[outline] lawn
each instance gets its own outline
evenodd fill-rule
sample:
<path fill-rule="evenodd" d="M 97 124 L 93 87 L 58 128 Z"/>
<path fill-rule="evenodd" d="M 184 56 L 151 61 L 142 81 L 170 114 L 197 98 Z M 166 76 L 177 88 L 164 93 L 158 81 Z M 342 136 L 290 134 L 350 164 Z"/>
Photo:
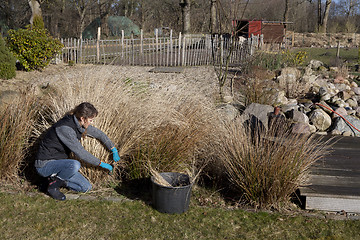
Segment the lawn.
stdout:
<path fill-rule="evenodd" d="M 41 194 L 31 196 L 21 193 L 8 193 L 0 192 L 0 239 L 7 239 L 360 239 L 359 229 L 360 221 L 356 220 L 334 220 L 326 219 L 324 214 L 318 213 L 316 217 L 311 217 L 298 213 L 256 212 L 233 207 L 225 203 L 220 204 L 215 201 L 216 194 L 205 193 L 199 189 L 195 189 L 192 198 L 189 210 L 182 214 L 164 214 L 157 211 L 146 201 L 140 200 L 131 200 L 126 198 L 122 201 L 88 200 L 78 200 L 56 201 Z M 200 199 L 206 199 L 207 204 L 201 204 Z"/>
<path fill-rule="evenodd" d="M 336 66 L 336 57 L 337 49 L 335 48 L 296 48 L 292 50 L 296 52 L 301 51 L 306 51 L 308 55 L 307 60 L 309 61 L 313 59 L 321 61 L 325 64 L 329 66 Z M 356 63 L 357 65 L 359 54 L 359 49 L 357 48 L 340 48 L 340 49 L 339 55 L 342 62 L 345 62 L 346 66 L 353 68 Z"/>

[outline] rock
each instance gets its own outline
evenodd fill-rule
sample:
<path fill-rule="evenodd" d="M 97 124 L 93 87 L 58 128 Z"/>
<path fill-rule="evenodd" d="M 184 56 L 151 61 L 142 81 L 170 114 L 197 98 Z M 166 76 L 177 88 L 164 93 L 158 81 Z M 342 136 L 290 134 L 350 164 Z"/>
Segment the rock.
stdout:
<path fill-rule="evenodd" d="M 217 109 L 223 117 L 229 120 L 233 120 L 237 117 L 239 116 L 239 112 L 237 108 L 231 104 L 223 104 L 219 106 L 218 107 Z"/>
<path fill-rule="evenodd" d="M 315 133 L 317 130 L 315 126 L 311 124 L 307 125 L 309 126 L 310 130 L 311 133 Z"/>
<path fill-rule="evenodd" d="M 288 118 L 294 122 L 299 123 L 303 123 L 307 124 L 309 123 L 309 119 L 307 115 L 299 111 L 293 109 L 293 110 L 288 111 L 286 114 Z"/>
<path fill-rule="evenodd" d="M 348 131 L 346 131 L 341 134 L 344 136 L 354 136 L 352 132 Z"/>
<path fill-rule="evenodd" d="M 320 109 L 316 109 L 310 113 L 309 119 L 315 127 L 321 131 L 324 131 L 328 129 L 331 125 L 331 119 L 329 115 L 324 111 Z"/>
<path fill-rule="evenodd" d="M 292 133 L 299 134 L 310 134 L 311 132 L 309 125 L 309 124 L 298 122 L 299 123 L 294 123 L 291 127 L 291 129 Z"/>
<path fill-rule="evenodd" d="M 344 132 L 348 132 L 352 133 L 354 135 L 359 137 L 360 136 L 360 132 L 355 129 L 356 128 L 360 130 L 360 120 L 353 117 L 349 115 L 345 115 L 347 116 L 343 116 L 346 120 L 350 122 L 355 128 L 351 127 L 348 123 L 346 123 L 344 119 L 340 117 L 338 118 L 334 121 L 334 126 L 333 130 L 337 130 L 344 134 Z M 349 133 L 345 133 L 347 134 Z"/>
<path fill-rule="evenodd" d="M 351 90 L 351 87 L 350 86 L 343 83 L 341 84 L 334 84 L 335 88 L 340 92 L 342 91 Z"/>
<path fill-rule="evenodd" d="M 360 107 L 357 107 L 353 110 L 355 110 L 355 115 L 358 117 L 360 117 Z"/>
<path fill-rule="evenodd" d="M 334 119 L 338 117 L 340 117 L 338 114 L 341 114 L 339 115 L 344 116 L 348 115 L 347 110 L 345 108 L 341 107 L 337 108 L 333 111 L 337 112 L 335 113 L 332 113 L 332 118 Z M 339 113 L 337 114 L 336 113 L 337 113 Z"/>
<path fill-rule="evenodd" d="M 224 95 L 223 100 L 225 103 L 229 103 L 233 102 L 233 97 L 231 96 L 225 96 Z"/>
<path fill-rule="evenodd" d="M 341 99 L 345 101 L 349 99 L 350 97 L 351 99 L 351 95 L 346 91 L 342 91 L 338 93 L 338 95 Z"/>
<path fill-rule="evenodd" d="M 352 90 L 356 95 L 360 95 L 360 87 L 353 87 Z"/>
<path fill-rule="evenodd" d="M 353 81 L 350 83 L 350 87 L 354 88 L 358 87 L 358 84 L 354 81 Z"/>
<path fill-rule="evenodd" d="M 327 93 L 321 97 L 321 101 L 326 101 L 330 100 L 332 96 L 330 95 L 332 94 Z"/>
<path fill-rule="evenodd" d="M 315 60 L 311 60 L 308 66 L 312 69 L 314 70 L 318 70 L 320 67 L 324 65 L 321 61 Z"/>
<path fill-rule="evenodd" d="M 271 112 L 273 112 L 274 108 L 272 106 L 268 105 L 264 105 L 256 103 L 252 103 L 246 108 L 242 115 L 244 117 L 244 121 L 249 120 L 253 114 L 253 116 L 254 116 L 264 125 L 265 129 L 268 129 L 268 117 Z"/>
<path fill-rule="evenodd" d="M 329 71 L 338 72 L 339 70 L 339 68 L 337 67 L 329 67 Z"/>
<path fill-rule="evenodd" d="M 339 130 L 335 129 L 336 130 L 332 130 L 331 133 L 333 135 L 342 135 L 342 134 Z"/>
<path fill-rule="evenodd" d="M 320 101 L 320 103 L 318 103 L 322 105 L 315 105 L 318 106 L 316 107 L 323 110 L 330 115 L 331 113 L 332 115 L 332 111 L 328 109 L 333 109 L 324 101 Z"/>
<path fill-rule="evenodd" d="M 285 95 L 285 92 L 283 91 L 276 91 L 273 96 L 273 105 L 280 105 L 280 106 L 288 104 L 288 100 Z"/>
<path fill-rule="evenodd" d="M 286 105 L 282 105 L 281 108 L 282 112 L 286 113 L 287 112 L 295 109 L 296 110 L 298 109 L 298 105 L 296 104 L 284 104 Z"/>
<path fill-rule="evenodd" d="M 301 76 L 301 71 L 296 68 L 292 67 L 282 68 L 280 75 L 279 75 L 276 80 L 279 84 L 280 88 L 285 89 L 286 89 L 290 86 L 294 85 L 298 80 Z"/>
<path fill-rule="evenodd" d="M 346 100 L 346 102 L 349 106 L 351 108 L 356 108 L 358 105 L 357 101 L 353 100 L 355 99 L 349 98 L 350 99 Z"/>
<path fill-rule="evenodd" d="M 325 66 L 320 66 L 318 69 L 318 71 L 324 72 L 328 70 L 327 69 Z"/>

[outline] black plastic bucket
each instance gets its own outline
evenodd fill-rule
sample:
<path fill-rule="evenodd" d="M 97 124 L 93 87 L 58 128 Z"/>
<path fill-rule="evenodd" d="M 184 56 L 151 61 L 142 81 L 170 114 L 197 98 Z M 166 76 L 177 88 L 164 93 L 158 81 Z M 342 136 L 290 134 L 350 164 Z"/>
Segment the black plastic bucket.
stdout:
<path fill-rule="evenodd" d="M 154 208 L 160 212 L 165 213 L 182 213 L 188 210 L 189 206 L 192 186 L 190 183 L 190 179 L 188 175 L 179 173 L 171 172 L 165 172 L 160 174 L 172 187 L 168 186 L 164 186 L 159 184 L 155 182 L 154 177 L 151 177 L 152 187 L 152 194 L 153 204 Z"/>

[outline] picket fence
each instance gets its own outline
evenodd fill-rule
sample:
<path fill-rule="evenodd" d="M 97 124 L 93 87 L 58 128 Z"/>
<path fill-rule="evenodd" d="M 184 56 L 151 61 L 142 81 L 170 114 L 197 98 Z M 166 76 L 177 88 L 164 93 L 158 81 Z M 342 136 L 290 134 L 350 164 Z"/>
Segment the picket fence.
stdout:
<path fill-rule="evenodd" d="M 215 64 L 224 64 L 228 60 L 230 65 L 238 65 L 247 57 L 263 45 L 262 36 L 253 36 L 247 39 L 243 38 L 239 38 L 235 39 L 220 35 L 211 36 L 210 34 L 199 35 L 182 35 L 180 32 L 178 36 L 174 37 L 171 30 L 169 36 L 159 36 L 155 31 L 155 36 L 151 38 L 145 38 L 141 32 L 140 38 L 125 38 L 123 31 L 120 39 L 106 40 L 94 39 L 90 40 L 70 39 L 60 39 L 64 45 L 61 56 L 58 57 L 64 62 L 69 62 L 85 64 L 89 63 L 98 64 L 132 65 L 147 66 L 195 66 Z"/>

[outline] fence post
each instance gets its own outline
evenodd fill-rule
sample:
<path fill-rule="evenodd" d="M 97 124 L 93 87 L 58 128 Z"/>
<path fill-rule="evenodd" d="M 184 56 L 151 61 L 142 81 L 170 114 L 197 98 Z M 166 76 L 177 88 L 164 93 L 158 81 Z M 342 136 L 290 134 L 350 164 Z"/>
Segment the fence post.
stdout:
<path fill-rule="evenodd" d="M 186 51 L 186 35 L 184 35 L 183 39 L 182 54 L 182 66 L 186 66 L 186 55 L 185 57 Z"/>
<path fill-rule="evenodd" d="M 159 61 L 158 56 L 158 49 L 159 51 L 158 46 L 159 48 L 158 43 L 158 28 L 156 28 L 155 31 L 155 37 L 156 49 L 155 47 L 156 51 L 155 55 L 156 57 L 156 66 L 158 66 L 158 59 Z"/>
<path fill-rule="evenodd" d="M 181 51 L 182 39 L 182 35 L 180 31 L 179 33 L 178 48 L 178 63 L 179 67 L 181 63 Z"/>
<path fill-rule="evenodd" d="M 173 66 L 173 41 L 172 37 L 173 33 L 172 28 L 170 31 L 170 65 Z"/>
<path fill-rule="evenodd" d="M 98 27 L 97 36 L 97 42 L 96 46 L 97 54 L 96 52 L 97 59 L 97 63 L 99 63 L 100 59 L 100 39 L 101 29 L 102 28 Z"/>
<path fill-rule="evenodd" d="M 122 35 L 121 40 L 121 54 L 123 60 L 124 57 L 124 30 L 121 30 L 121 37 Z"/>
<path fill-rule="evenodd" d="M 144 59 L 143 44 L 143 29 L 141 29 L 140 32 L 140 65 L 143 65 Z"/>

